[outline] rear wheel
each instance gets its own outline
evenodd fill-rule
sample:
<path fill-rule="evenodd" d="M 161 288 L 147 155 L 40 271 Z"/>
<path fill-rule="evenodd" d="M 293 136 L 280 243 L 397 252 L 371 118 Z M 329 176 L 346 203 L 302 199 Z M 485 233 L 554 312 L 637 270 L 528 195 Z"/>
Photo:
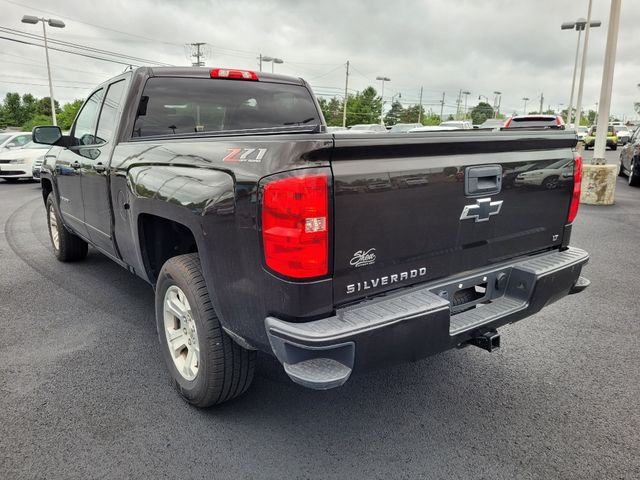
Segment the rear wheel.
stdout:
<path fill-rule="evenodd" d="M 48 196 L 46 201 L 47 223 L 49 234 L 56 258 L 63 262 L 69 262 L 84 259 L 88 251 L 88 245 L 84 240 L 68 231 L 63 225 L 54 205 L 53 191 Z"/>
<path fill-rule="evenodd" d="M 237 397 L 246 391 L 252 382 L 255 364 L 256 352 L 242 347 L 233 341 L 223 329 L 215 312 L 203 277 L 198 254 L 188 254 L 174 257 L 168 260 L 161 269 L 156 287 L 156 314 L 157 328 L 163 356 L 171 375 L 174 386 L 187 401 L 199 407 L 208 407 Z"/>
<path fill-rule="evenodd" d="M 631 186 L 639 186 L 640 184 L 640 177 L 637 172 L 636 170 L 635 159 L 632 159 L 630 165 L 628 176 L 628 184 Z"/>
<path fill-rule="evenodd" d="M 616 151 L 617 149 L 617 145 L 613 145 L 610 147 L 612 151 Z"/>

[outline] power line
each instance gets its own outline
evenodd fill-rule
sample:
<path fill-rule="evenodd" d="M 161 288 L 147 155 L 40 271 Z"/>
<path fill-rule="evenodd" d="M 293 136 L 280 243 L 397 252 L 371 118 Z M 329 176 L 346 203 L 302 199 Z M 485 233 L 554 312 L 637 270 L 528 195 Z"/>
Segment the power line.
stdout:
<path fill-rule="evenodd" d="M 130 62 L 124 62 L 116 60 L 90 55 L 84 53 L 76 52 L 55 47 L 49 46 L 49 50 L 53 50 L 80 56 L 109 62 L 116 63 L 127 66 L 140 66 Z M 0 39 L 2 39 L 22 44 L 29 45 L 37 46 L 43 48 L 43 45 L 18 39 L 10 38 L 11 37 L 0 36 Z"/>
<path fill-rule="evenodd" d="M 168 64 L 147 59 L 114 52 L 97 48 L 59 40 L 49 37 L 47 42 L 66 47 L 74 48 L 92 53 L 108 55 L 128 60 L 138 61 L 144 63 L 153 63 L 166 66 L 171 66 Z M 19 36 L 31 39 L 43 40 L 43 36 L 6 27 L 0 26 L 0 32 Z"/>
<path fill-rule="evenodd" d="M 15 84 L 23 85 L 48 87 L 48 84 L 44 84 L 28 83 L 13 81 L 0 80 L 0 83 Z M 69 88 L 79 90 L 88 90 L 92 89 L 90 87 L 80 86 L 69 86 L 53 84 L 58 88 Z"/>

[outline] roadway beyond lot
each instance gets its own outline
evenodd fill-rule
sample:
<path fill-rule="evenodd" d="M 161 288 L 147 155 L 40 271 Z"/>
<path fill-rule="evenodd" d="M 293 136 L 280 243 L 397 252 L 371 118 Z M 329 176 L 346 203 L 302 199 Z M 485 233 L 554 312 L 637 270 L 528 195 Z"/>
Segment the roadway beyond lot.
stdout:
<path fill-rule="evenodd" d="M 277 362 L 261 354 L 253 387 L 236 401 L 205 411 L 190 407 L 170 388 L 156 337 L 152 288 L 91 248 L 87 260 L 76 264 L 58 263 L 51 253 L 38 183 L 0 184 L 0 337 L 0 478 L 275 478 L 640 479 L 640 340 L 638 288 L 639 256 L 634 253 L 640 234 L 640 191 L 619 178 L 614 207 L 582 206 L 573 234 L 572 244 L 590 251 L 592 258 L 584 273 L 593 283 L 585 293 L 562 300 L 522 323 L 502 328 L 502 350 L 490 354 L 474 347 L 452 351 L 422 361 L 353 377 L 344 387 L 326 392 L 309 391 L 290 382 Z M 611 163 L 616 161 L 619 152 L 606 152 Z"/>

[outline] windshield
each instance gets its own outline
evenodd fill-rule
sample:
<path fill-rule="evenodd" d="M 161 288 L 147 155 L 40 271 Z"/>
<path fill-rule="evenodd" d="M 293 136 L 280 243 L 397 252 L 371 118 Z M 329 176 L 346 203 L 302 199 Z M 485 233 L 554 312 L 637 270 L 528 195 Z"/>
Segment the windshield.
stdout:
<path fill-rule="evenodd" d="M 0 134 L 0 144 L 4 143 L 4 142 L 10 138 L 11 138 L 12 134 Z"/>
<path fill-rule="evenodd" d="M 255 129 L 320 124 L 319 116 L 310 93 L 304 86 L 254 81 L 246 81 L 193 78 L 155 77 L 148 80 L 143 91 L 132 135 L 136 137 L 236 130 Z"/>
<path fill-rule="evenodd" d="M 353 126 L 349 128 L 352 130 L 369 130 L 373 127 L 370 125 L 353 125 Z"/>

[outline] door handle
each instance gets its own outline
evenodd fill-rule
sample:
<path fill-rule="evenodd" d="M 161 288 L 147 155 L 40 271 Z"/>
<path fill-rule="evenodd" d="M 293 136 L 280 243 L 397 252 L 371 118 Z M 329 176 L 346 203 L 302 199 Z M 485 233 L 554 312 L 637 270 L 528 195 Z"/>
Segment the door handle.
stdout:
<path fill-rule="evenodd" d="M 502 175 L 502 169 L 501 165 L 488 165 L 486 166 L 481 166 L 467 167 L 465 174 L 465 195 L 469 196 L 478 195 L 490 195 L 497 194 L 501 191 Z"/>
<path fill-rule="evenodd" d="M 70 164 L 70 167 L 74 169 L 78 169 L 81 168 L 81 165 L 79 161 L 74 161 L 74 162 Z"/>
<path fill-rule="evenodd" d="M 102 172 L 106 171 L 106 166 L 101 162 L 99 162 L 94 165 L 95 172 Z"/>

